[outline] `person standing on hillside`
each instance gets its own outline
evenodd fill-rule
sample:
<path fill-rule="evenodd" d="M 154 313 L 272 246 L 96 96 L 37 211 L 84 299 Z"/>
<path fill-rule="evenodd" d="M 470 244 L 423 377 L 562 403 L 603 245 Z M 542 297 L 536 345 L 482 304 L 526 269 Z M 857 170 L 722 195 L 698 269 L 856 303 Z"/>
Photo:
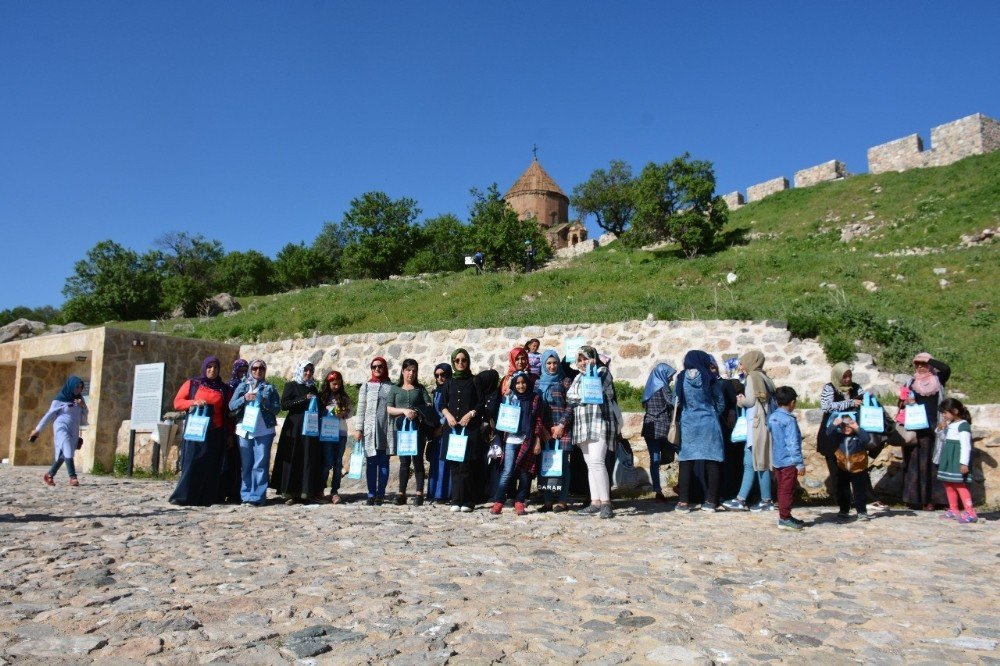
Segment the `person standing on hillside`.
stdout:
<path fill-rule="evenodd" d="M 64 462 L 69 476 L 69 486 L 80 486 L 74 464 L 74 455 L 80 444 L 80 426 L 87 423 L 88 408 L 83 398 L 84 381 L 80 377 L 72 376 L 65 381 L 61 390 L 54 399 L 49 409 L 29 435 L 29 442 L 35 442 L 40 433 L 49 423 L 53 423 L 54 461 L 48 472 L 43 475 L 44 482 L 50 486 L 55 485 L 54 477 Z"/>
<path fill-rule="evenodd" d="M 476 271 L 476 275 L 481 275 L 484 270 L 484 256 L 481 250 L 477 250 L 473 257 L 473 261 Z"/>
<path fill-rule="evenodd" d="M 528 273 L 532 272 L 535 268 L 535 259 L 536 253 L 531 241 L 525 241 L 525 272 Z"/>

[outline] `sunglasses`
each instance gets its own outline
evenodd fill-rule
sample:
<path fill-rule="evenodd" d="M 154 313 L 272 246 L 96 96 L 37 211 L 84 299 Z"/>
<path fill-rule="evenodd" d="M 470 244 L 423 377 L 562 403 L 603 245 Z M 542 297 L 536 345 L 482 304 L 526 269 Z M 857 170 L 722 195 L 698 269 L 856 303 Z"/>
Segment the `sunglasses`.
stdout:
<path fill-rule="evenodd" d="M 434 377 L 437 378 L 444 378 L 446 377 L 445 373 L 441 372 L 436 372 L 438 373 L 434 373 Z"/>
<path fill-rule="evenodd" d="M 386 366 L 381 364 L 374 364 L 371 366 L 371 370 L 386 369 Z"/>
<path fill-rule="evenodd" d="M 255 366 L 251 368 L 251 370 L 252 372 L 263 371 L 265 368 L 261 366 Z"/>
<path fill-rule="evenodd" d="M 470 361 L 466 358 L 462 357 L 456 357 L 453 362 L 456 364 L 463 363 L 461 364 L 466 364 Z"/>

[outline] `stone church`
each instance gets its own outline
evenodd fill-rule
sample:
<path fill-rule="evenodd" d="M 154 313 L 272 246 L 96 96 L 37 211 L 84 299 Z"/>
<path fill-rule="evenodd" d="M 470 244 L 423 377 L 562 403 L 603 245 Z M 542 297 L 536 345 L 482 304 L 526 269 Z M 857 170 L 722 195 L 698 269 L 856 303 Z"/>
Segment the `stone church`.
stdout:
<path fill-rule="evenodd" d="M 574 246 L 587 239 L 587 230 L 580 220 L 569 221 L 569 199 L 560 187 L 542 167 L 535 157 L 527 169 L 504 195 L 506 201 L 523 221 L 533 217 L 537 220 L 551 247 L 556 250 Z"/>

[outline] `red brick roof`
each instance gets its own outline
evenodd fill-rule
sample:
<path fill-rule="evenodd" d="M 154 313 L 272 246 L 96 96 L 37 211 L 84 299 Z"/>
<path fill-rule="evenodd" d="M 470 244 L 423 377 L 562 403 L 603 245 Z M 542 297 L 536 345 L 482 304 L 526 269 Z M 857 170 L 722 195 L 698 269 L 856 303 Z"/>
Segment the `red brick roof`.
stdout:
<path fill-rule="evenodd" d="M 567 196 L 559 186 L 540 165 L 536 158 L 509 190 L 505 193 L 504 198 L 508 198 L 513 195 L 535 192 L 544 192 L 555 193 L 565 197 Z"/>

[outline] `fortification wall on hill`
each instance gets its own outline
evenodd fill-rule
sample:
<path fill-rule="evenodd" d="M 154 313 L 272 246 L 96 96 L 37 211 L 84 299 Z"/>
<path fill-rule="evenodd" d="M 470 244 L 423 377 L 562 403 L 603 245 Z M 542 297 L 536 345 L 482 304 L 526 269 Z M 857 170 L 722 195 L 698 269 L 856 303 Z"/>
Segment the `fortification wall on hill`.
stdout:
<path fill-rule="evenodd" d="M 679 369 L 685 352 L 692 349 L 702 349 L 716 356 L 719 362 L 758 348 L 767 356 L 766 369 L 776 383 L 791 385 L 804 397 L 817 399 L 824 384 L 829 381 L 830 367 L 820 346 L 815 341 L 794 339 L 783 322 L 759 321 L 661 321 L 648 319 L 604 324 L 589 323 L 523 327 L 334 335 L 295 339 L 241 346 L 241 356 L 248 359 L 261 358 L 267 362 L 269 374 L 290 378 L 298 362 L 309 361 L 317 366 L 317 376 L 334 369 L 341 372 L 348 383 L 359 383 L 368 379 L 370 361 L 375 356 L 383 356 L 389 361 L 391 378 L 397 378 L 403 358 L 415 358 L 419 363 L 422 380 L 430 383 L 433 366 L 448 360 L 454 348 L 463 347 L 470 352 L 474 371 L 492 368 L 503 374 L 507 371 L 508 351 L 534 337 L 541 341 L 541 349 L 555 348 L 562 354 L 565 340 L 579 336 L 613 359 L 610 367 L 616 379 L 642 387 L 655 363 L 664 361 Z M 855 367 L 855 380 L 865 386 L 876 385 L 883 390 L 892 390 L 892 377 L 879 375 L 869 356 L 861 356 Z"/>

